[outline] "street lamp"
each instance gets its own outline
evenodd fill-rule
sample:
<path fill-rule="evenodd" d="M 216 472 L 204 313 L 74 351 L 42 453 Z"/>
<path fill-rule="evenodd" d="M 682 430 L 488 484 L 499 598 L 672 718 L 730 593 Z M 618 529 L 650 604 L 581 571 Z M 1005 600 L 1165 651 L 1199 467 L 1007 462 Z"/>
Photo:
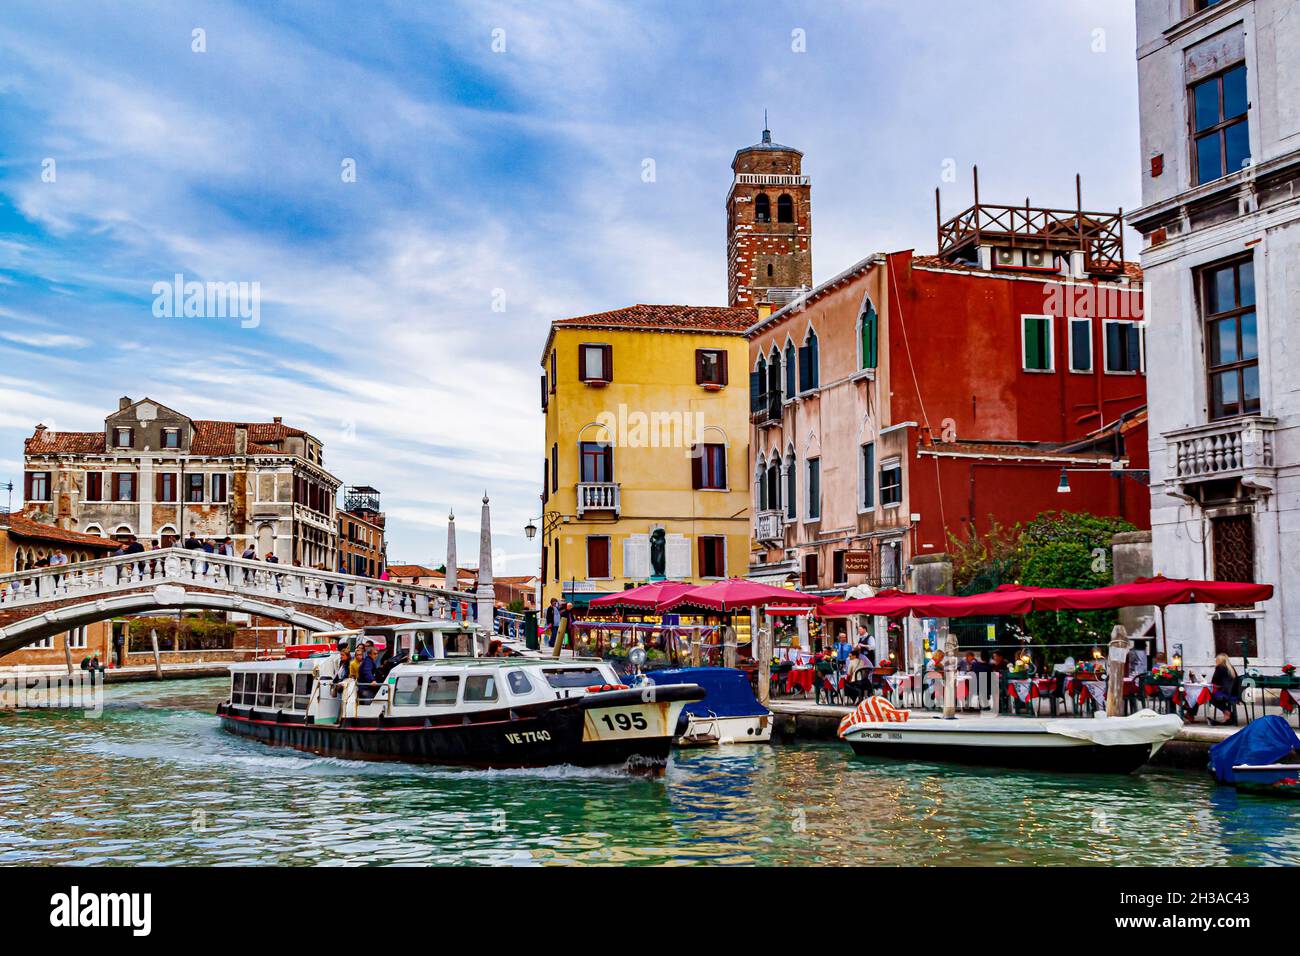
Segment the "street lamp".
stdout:
<path fill-rule="evenodd" d="M 1149 483 L 1149 469 L 1140 469 L 1124 468 L 1119 464 L 1119 460 L 1113 460 L 1108 469 L 1096 468 L 1061 468 L 1057 490 L 1058 494 L 1067 494 L 1072 492 L 1067 473 L 1072 472 L 1094 473 L 1108 471 L 1118 480 L 1126 476 L 1139 483 L 1145 485 Z"/>
<path fill-rule="evenodd" d="M 533 540 L 536 536 L 538 529 L 531 518 L 523 530 L 528 540 Z"/>
<path fill-rule="evenodd" d="M 1066 468 L 1062 467 L 1061 469 L 1057 492 L 1061 494 L 1066 494 L 1071 493 L 1068 476 Z"/>

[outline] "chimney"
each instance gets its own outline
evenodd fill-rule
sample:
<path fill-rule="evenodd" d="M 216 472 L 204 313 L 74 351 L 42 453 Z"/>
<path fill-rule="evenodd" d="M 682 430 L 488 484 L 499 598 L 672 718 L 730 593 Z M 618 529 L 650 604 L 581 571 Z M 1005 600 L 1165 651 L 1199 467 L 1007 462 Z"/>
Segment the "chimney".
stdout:
<path fill-rule="evenodd" d="M 119 411 L 124 411 L 132 405 L 132 399 L 128 396 L 122 396 L 119 401 Z"/>
<path fill-rule="evenodd" d="M 273 419 L 273 423 L 277 425 L 282 425 L 282 416 L 275 416 Z"/>
<path fill-rule="evenodd" d="M 234 434 L 234 455 L 242 457 L 247 455 L 248 447 L 248 437 L 249 425 L 242 423 L 235 425 Z"/>

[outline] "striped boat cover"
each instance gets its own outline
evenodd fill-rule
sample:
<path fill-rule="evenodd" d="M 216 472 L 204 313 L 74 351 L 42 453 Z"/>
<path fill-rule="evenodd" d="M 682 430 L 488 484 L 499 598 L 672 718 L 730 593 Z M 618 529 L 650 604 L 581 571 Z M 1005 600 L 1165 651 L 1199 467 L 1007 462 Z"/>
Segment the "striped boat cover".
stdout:
<path fill-rule="evenodd" d="M 859 724 L 889 722 L 906 722 L 910 716 L 910 712 L 896 708 L 882 697 L 868 697 L 854 710 L 844 717 L 839 726 L 838 735 L 842 739 L 849 730 Z"/>

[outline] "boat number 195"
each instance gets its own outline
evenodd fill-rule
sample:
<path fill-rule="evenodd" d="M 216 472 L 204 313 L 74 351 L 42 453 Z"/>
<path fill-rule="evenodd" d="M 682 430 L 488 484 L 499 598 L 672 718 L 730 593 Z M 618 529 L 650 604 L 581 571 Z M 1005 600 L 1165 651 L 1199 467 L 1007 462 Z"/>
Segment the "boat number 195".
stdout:
<path fill-rule="evenodd" d="M 614 731 L 618 730 L 627 731 L 634 729 L 643 731 L 648 728 L 648 723 L 642 714 L 634 714 L 619 713 L 612 716 L 603 714 L 602 718 L 609 730 Z"/>

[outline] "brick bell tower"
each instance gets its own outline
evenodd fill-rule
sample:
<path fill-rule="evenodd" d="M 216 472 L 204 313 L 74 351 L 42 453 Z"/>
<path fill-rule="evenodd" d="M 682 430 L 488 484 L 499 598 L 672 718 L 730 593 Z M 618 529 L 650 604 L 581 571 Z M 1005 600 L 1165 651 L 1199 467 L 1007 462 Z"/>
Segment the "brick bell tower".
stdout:
<path fill-rule="evenodd" d="M 810 179 L 801 173 L 802 151 L 773 142 L 765 122 L 760 143 L 738 150 L 732 162 L 733 180 L 726 202 L 728 247 L 727 254 L 729 306 L 753 306 L 767 312 L 781 307 L 812 285 Z"/>

